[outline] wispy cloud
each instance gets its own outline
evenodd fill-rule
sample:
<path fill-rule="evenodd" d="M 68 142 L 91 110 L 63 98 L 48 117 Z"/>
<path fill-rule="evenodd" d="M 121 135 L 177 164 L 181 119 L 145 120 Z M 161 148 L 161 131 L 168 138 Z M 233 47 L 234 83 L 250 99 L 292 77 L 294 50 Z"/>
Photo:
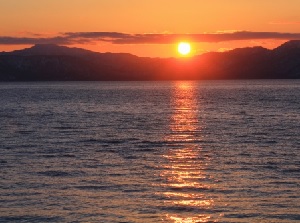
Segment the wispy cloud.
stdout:
<path fill-rule="evenodd" d="M 0 44 L 10 45 L 23 44 L 27 45 L 38 44 L 60 44 L 64 45 L 81 44 L 85 44 L 97 42 L 109 42 L 113 44 L 171 44 L 182 40 L 194 42 L 220 42 L 240 40 L 277 39 L 281 40 L 300 39 L 300 33 L 291 33 L 269 32 L 234 31 L 232 32 L 219 32 L 213 33 L 191 34 L 172 34 L 168 33 L 140 34 L 132 34 L 116 32 L 71 32 L 61 33 L 53 37 L 45 37 L 37 35 L 33 35 L 29 37 L 0 36 Z"/>
<path fill-rule="evenodd" d="M 0 44 L 5 45 L 24 45 L 43 44 L 55 44 L 70 45 L 75 44 L 75 41 L 64 37 L 65 36 L 60 36 L 47 38 L 33 37 L 18 37 L 4 36 L 0 36 Z"/>
<path fill-rule="evenodd" d="M 225 33 L 215 33 L 209 34 L 211 33 L 199 34 L 138 34 L 134 35 L 124 38 L 114 39 L 111 43 L 120 44 L 150 44 L 148 43 L 162 44 L 173 43 L 180 40 L 185 40 L 193 42 L 219 42 L 239 40 L 267 39 L 300 39 L 300 33 L 288 33 L 266 32 L 257 32 L 239 31 L 241 32 Z"/>
<path fill-rule="evenodd" d="M 269 22 L 269 24 L 274 25 L 300 25 L 300 21 L 273 21 Z"/>

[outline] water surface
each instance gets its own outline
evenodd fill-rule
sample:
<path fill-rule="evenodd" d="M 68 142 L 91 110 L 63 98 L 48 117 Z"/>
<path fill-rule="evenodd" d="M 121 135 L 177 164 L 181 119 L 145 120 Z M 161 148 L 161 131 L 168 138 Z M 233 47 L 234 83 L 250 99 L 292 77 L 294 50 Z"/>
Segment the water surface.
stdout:
<path fill-rule="evenodd" d="M 0 222 L 159 222 L 182 223 L 207 222 L 300 222 L 300 81 L 290 80 L 251 81 L 156 82 L 70 82 L 0 83 L 0 140 Z"/>

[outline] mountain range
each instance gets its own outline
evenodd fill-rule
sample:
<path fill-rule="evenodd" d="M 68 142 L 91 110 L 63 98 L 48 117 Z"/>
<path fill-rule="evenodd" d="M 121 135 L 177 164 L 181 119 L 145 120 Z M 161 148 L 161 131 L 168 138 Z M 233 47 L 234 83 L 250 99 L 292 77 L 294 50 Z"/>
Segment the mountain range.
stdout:
<path fill-rule="evenodd" d="M 50 44 L 40 44 L 26 49 L 0 53 L 0 81 L 108 81 L 141 80 L 191 80 L 214 79 L 300 79 L 300 40 L 291 40 L 272 50 L 267 49 L 262 47 L 240 48 L 225 52 L 214 52 L 206 53 L 198 56 L 183 58 L 157 58 L 139 57 L 134 55 L 123 53 L 100 53 L 78 48 L 72 48 Z"/>

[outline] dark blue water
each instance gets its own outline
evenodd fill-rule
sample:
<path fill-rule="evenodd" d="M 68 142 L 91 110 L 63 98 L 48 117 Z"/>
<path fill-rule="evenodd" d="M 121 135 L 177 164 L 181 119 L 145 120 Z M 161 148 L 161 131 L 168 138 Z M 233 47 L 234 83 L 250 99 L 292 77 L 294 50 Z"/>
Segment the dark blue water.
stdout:
<path fill-rule="evenodd" d="M 206 222 L 300 222 L 300 81 L 275 80 L 261 81 L 249 81 L 160 82 L 128 82 L 0 83 L 0 177 L 0 222 L 162 222 L 183 223 Z"/>

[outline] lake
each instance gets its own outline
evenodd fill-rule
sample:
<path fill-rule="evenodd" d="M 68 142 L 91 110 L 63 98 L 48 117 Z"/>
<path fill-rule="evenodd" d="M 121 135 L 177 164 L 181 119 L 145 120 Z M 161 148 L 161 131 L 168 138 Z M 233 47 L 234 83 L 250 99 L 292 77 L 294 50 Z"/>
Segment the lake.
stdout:
<path fill-rule="evenodd" d="M 300 222 L 300 80 L 235 80 L 237 81 L 161 82 L 54 82 L 0 83 L 0 170 L 0 222 L 123 222 L 152 223 L 156 222 L 179 223 L 214 222 Z"/>

